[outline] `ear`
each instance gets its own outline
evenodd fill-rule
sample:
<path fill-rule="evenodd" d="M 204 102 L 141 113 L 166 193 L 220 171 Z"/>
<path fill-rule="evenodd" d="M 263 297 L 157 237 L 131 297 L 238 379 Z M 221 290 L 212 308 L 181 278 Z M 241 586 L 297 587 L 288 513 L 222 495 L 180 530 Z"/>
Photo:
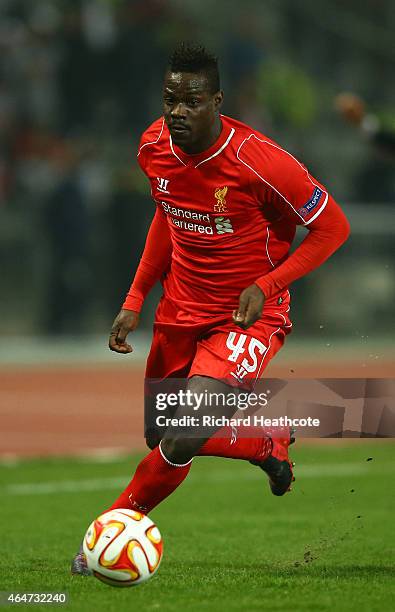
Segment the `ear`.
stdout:
<path fill-rule="evenodd" d="M 220 90 L 213 96 L 214 107 L 216 111 L 219 110 L 222 105 L 224 96 L 224 94 L 222 90 Z"/>

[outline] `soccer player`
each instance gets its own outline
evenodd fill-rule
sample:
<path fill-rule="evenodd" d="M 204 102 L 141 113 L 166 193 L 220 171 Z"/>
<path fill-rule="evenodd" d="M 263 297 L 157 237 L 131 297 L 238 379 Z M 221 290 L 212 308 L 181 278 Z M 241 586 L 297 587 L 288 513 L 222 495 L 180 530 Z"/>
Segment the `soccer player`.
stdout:
<path fill-rule="evenodd" d="M 324 187 L 291 155 L 270 139 L 247 125 L 220 113 L 223 98 L 216 59 L 203 48 L 181 44 L 173 53 L 165 77 L 163 92 L 164 114 L 143 133 L 138 153 L 138 162 L 149 180 L 156 210 L 147 238 L 144 252 L 125 302 L 112 327 L 109 344 L 111 350 L 125 355 L 133 350 L 126 337 L 137 328 L 144 298 L 159 279 L 163 286 L 163 295 L 156 311 L 152 344 L 146 367 L 146 380 L 187 379 L 187 389 L 195 397 L 202 393 L 211 394 L 252 388 L 282 344 L 292 325 L 289 318 L 289 285 L 324 262 L 348 237 L 349 225 L 342 211 Z M 292 440 L 289 430 L 275 434 L 265 431 L 251 437 L 241 428 L 225 427 L 216 435 L 214 426 L 198 436 L 170 426 L 161 442 L 155 433 L 147 435 L 147 444 L 152 450 L 139 464 L 130 483 L 110 508 L 133 508 L 148 513 L 179 486 L 186 477 L 195 455 L 210 455 L 248 460 L 268 474 L 272 493 L 280 496 L 289 490 L 294 476 L 287 449 Z M 232 417 L 236 409 L 225 402 L 220 408 L 204 404 L 199 407 L 199 415 Z M 300 246 L 289 255 L 297 224 L 309 230 Z M 87 573 L 84 556 L 81 550 L 71 565 L 73 573 Z M 197 415 L 193 406 L 182 406 L 177 413 L 189 416 Z"/>

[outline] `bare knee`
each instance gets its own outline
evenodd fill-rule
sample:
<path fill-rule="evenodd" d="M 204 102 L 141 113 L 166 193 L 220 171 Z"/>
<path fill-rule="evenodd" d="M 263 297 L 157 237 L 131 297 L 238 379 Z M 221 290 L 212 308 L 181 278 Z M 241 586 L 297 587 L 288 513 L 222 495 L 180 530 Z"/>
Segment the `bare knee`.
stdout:
<path fill-rule="evenodd" d="M 175 438 L 173 439 L 164 439 L 161 444 L 161 448 L 166 458 L 170 461 L 177 464 L 184 464 L 191 460 L 197 453 L 205 441 L 195 438 Z"/>
<path fill-rule="evenodd" d="M 156 447 L 157 447 L 161 439 L 161 438 L 158 434 L 151 432 L 147 431 L 145 441 L 146 439 L 146 444 L 150 450 L 152 450 Z"/>

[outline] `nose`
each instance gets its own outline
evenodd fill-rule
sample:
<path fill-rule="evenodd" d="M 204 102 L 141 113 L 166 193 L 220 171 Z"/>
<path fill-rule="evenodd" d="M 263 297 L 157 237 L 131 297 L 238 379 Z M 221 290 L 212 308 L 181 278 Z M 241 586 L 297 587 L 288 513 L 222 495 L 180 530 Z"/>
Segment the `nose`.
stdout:
<path fill-rule="evenodd" d="M 185 106 L 181 103 L 179 103 L 172 107 L 171 114 L 172 119 L 186 119 L 186 111 Z"/>

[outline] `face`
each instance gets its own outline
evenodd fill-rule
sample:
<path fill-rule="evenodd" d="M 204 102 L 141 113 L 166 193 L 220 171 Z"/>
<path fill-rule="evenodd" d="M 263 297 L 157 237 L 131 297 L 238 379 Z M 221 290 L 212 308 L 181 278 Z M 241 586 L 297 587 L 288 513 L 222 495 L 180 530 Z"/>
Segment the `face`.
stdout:
<path fill-rule="evenodd" d="M 218 136 L 219 110 L 224 94 L 220 91 L 214 94 L 210 93 L 206 76 L 201 74 L 174 72 L 168 71 L 165 77 L 163 96 L 164 102 L 164 117 L 174 143 L 188 153 L 199 153 L 209 147 Z"/>

